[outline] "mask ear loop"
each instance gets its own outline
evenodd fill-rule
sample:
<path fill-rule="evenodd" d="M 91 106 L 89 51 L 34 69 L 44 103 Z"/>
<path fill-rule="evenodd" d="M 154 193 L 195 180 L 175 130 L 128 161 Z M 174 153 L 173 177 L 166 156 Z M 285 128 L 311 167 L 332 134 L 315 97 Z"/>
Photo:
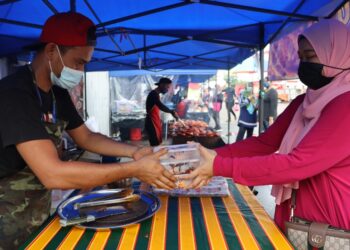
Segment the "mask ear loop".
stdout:
<path fill-rule="evenodd" d="M 331 77 L 334 78 L 336 77 L 345 71 L 348 70 L 350 70 L 350 68 L 341 68 L 333 66 L 328 66 L 330 65 L 321 64 L 324 66 L 322 67 L 327 67 L 339 70 L 342 70 L 340 72 L 333 76 Z"/>
<path fill-rule="evenodd" d="M 59 56 L 63 66 L 65 67 L 61 54 L 58 46 L 56 44 L 56 47 L 58 51 Z"/>
<path fill-rule="evenodd" d="M 48 61 L 51 72 L 53 72 L 51 62 L 50 60 Z"/>

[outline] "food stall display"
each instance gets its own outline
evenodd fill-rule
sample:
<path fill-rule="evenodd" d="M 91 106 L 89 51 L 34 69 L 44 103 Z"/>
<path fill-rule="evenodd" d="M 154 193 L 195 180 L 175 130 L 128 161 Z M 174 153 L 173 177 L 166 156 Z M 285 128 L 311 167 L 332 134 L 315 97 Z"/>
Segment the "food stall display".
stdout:
<path fill-rule="evenodd" d="M 183 120 L 183 123 L 179 121 L 175 122 L 169 124 L 169 131 L 170 135 L 175 136 L 186 136 L 190 137 L 192 136 L 203 137 L 207 136 L 209 137 L 218 136 L 216 132 L 209 128 L 208 124 L 203 121 L 187 120 Z"/>
<path fill-rule="evenodd" d="M 224 146 L 225 144 L 221 137 L 220 137 L 218 133 L 208 126 L 208 124 L 203 121 L 187 120 L 183 120 L 183 123 L 178 121 L 178 122 L 169 123 L 169 135 L 172 136 L 172 144 L 183 144 L 189 141 L 193 141 L 197 142 L 206 147 L 212 149 L 217 147 Z"/>

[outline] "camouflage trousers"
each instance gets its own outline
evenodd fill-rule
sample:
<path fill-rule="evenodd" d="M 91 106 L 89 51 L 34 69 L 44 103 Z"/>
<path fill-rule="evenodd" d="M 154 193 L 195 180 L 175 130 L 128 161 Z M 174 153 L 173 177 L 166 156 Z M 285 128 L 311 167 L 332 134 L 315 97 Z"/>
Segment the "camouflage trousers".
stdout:
<path fill-rule="evenodd" d="M 51 202 L 51 192 L 44 187 L 28 167 L 14 175 L 0 179 L 0 250 L 8 250 L 16 249 L 26 241 L 31 233 L 35 230 L 46 220 L 49 215 Z"/>

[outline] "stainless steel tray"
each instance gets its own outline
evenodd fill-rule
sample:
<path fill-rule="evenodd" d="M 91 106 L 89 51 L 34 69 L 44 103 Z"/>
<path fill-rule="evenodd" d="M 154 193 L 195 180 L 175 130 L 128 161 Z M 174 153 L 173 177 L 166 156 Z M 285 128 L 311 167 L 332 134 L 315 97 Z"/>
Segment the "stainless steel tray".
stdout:
<path fill-rule="evenodd" d="M 77 227 L 98 230 L 103 230 L 127 227 L 127 226 L 139 223 L 153 216 L 156 211 L 160 208 L 160 201 L 157 196 L 153 195 L 152 193 L 136 190 L 135 189 L 134 193 L 140 195 L 141 199 L 136 202 L 129 203 L 126 205 L 130 212 L 123 214 L 115 215 L 104 218 L 99 219 L 95 221 L 76 225 Z M 74 208 L 74 204 L 78 202 L 89 201 L 87 200 L 96 199 L 106 196 L 119 193 L 122 189 L 106 189 L 104 190 L 100 190 L 78 195 L 70 198 L 65 201 L 58 206 L 57 212 L 60 217 L 65 220 L 74 218 L 79 216 L 79 211 Z"/>

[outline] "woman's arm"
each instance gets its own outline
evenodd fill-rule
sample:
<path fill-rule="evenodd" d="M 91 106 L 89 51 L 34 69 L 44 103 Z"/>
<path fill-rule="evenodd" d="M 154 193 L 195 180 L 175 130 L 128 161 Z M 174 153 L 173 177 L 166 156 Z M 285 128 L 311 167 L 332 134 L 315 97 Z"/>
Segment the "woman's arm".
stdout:
<path fill-rule="evenodd" d="M 219 175 L 232 177 L 236 182 L 247 185 L 283 184 L 302 180 L 318 174 L 328 169 L 350 156 L 350 133 L 347 133 L 350 123 L 350 114 L 348 110 L 350 103 L 350 94 L 348 93 L 338 97 L 327 105 L 324 109 L 319 119 L 310 131 L 294 149 L 290 153 L 285 155 L 279 154 L 272 154 L 263 156 L 245 157 L 232 157 L 216 156 L 214 163 L 214 175 Z"/>

